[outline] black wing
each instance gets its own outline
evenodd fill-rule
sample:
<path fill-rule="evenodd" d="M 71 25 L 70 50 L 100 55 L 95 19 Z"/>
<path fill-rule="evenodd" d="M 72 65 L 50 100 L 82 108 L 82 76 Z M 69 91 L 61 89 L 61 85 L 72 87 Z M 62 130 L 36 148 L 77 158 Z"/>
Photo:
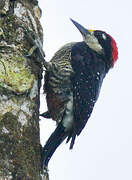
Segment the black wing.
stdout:
<path fill-rule="evenodd" d="M 95 103 L 98 97 L 102 83 L 103 79 L 105 76 L 105 64 L 102 57 L 92 50 L 83 42 L 73 45 L 71 57 L 72 55 L 72 66 L 74 70 L 75 74 L 72 78 L 73 90 L 73 96 L 74 116 L 74 134 L 75 134 L 79 135 L 82 130 L 83 129 L 91 114 Z"/>

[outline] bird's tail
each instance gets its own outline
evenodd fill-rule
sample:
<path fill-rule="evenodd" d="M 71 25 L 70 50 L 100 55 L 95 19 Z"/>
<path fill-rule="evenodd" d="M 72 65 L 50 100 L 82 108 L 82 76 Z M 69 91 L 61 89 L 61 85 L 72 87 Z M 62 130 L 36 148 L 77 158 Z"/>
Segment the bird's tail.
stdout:
<path fill-rule="evenodd" d="M 69 149 L 71 150 L 71 148 L 72 150 L 75 142 L 76 136 L 77 135 L 73 132 L 72 132 L 68 135 L 68 139 L 67 137 L 66 143 L 67 143 L 71 140 Z"/>
<path fill-rule="evenodd" d="M 42 151 L 42 170 L 43 172 L 44 168 L 47 168 L 48 164 L 49 161 L 53 154 L 57 148 L 64 140 L 67 136 L 67 133 L 63 130 L 65 129 L 61 123 L 60 123 L 55 130 L 51 135 L 45 145 Z"/>

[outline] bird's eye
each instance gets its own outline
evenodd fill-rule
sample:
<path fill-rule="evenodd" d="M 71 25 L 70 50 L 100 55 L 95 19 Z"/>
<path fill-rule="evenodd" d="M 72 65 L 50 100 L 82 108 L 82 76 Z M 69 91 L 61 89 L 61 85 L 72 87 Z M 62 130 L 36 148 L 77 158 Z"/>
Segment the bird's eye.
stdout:
<path fill-rule="evenodd" d="M 107 38 L 105 34 L 103 32 L 102 37 L 105 41 L 106 39 Z"/>

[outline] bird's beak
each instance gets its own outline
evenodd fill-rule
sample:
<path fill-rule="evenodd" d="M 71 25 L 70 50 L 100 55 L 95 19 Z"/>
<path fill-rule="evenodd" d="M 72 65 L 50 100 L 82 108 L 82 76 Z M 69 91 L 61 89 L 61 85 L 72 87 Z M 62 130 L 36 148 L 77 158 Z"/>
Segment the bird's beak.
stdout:
<path fill-rule="evenodd" d="M 77 28 L 81 33 L 84 37 L 85 36 L 88 34 L 91 34 L 92 30 L 88 30 L 78 23 L 72 19 L 70 19 Z"/>

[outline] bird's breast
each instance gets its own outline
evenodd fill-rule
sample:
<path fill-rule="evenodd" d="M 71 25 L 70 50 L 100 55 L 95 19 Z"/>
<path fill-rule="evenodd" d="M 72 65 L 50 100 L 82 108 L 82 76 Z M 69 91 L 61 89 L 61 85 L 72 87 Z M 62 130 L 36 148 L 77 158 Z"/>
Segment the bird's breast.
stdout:
<path fill-rule="evenodd" d="M 53 120 L 57 121 L 58 122 L 62 121 L 63 116 L 66 114 L 70 122 L 70 116 L 72 116 L 71 112 L 69 112 L 72 108 L 73 98 L 71 94 L 72 90 L 71 73 L 72 75 L 73 71 L 70 63 L 69 62 L 65 62 L 64 64 L 61 62 L 57 63 L 53 62 L 52 65 L 53 69 L 52 72 L 46 72 L 45 77 L 45 83 L 44 87 L 46 94 L 47 103 L 48 109 Z"/>

